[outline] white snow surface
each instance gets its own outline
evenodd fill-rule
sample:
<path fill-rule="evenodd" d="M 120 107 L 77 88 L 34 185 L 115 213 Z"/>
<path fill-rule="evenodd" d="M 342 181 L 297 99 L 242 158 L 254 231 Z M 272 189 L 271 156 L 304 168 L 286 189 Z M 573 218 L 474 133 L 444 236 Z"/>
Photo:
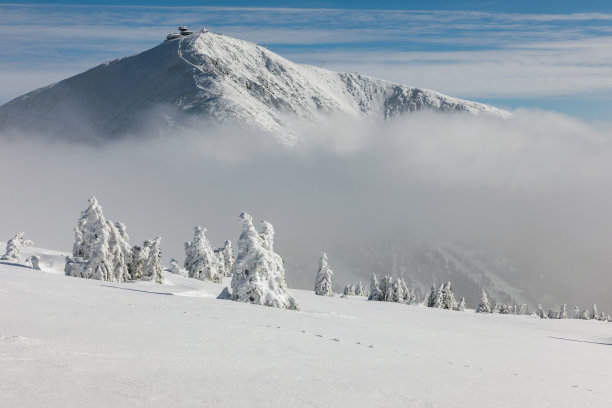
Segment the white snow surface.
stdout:
<path fill-rule="evenodd" d="M 505 115 L 504 111 L 479 103 L 466 101 L 431 91 L 397 84 L 353 73 L 339 73 L 311 66 L 296 64 L 256 44 L 214 33 L 198 33 L 165 42 L 140 54 L 107 62 L 81 74 L 21 96 L 0 107 L 0 127 L 16 127 L 27 130 L 52 131 L 64 137 L 91 137 L 95 135 L 114 137 L 135 131 L 146 124 L 155 132 L 164 127 L 177 128 L 188 127 L 205 135 L 207 127 L 202 120 L 238 125 L 273 134 L 283 145 L 300 142 L 296 125 L 332 115 L 353 119 L 369 117 L 381 122 L 400 114 L 424 109 Z"/>
<path fill-rule="evenodd" d="M 300 312 L 215 299 L 229 280 L 220 285 L 165 273 L 163 286 L 152 282 L 114 283 L 81 279 L 0 263 L 0 407 L 170 407 L 444 407 L 612 407 L 612 324 L 595 321 L 539 319 L 527 316 L 480 314 L 442 310 L 384 302 L 369 302 L 361 297 L 344 298 L 316 296 L 310 291 L 292 290 L 303 308 Z"/>

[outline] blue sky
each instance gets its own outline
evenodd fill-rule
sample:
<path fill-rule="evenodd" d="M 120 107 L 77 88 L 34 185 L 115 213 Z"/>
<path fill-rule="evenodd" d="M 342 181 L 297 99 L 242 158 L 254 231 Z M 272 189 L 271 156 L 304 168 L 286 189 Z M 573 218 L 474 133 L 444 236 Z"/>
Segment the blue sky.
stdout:
<path fill-rule="evenodd" d="M 592 1 L 583 4 L 573 1 L 436 1 L 321 2 L 237 1 L 211 3 L 191 1 L 132 1 L 129 7 L 118 1 L 95 2 L 66 0 L 60 3 L 48 1 L 0 5 L 0 104 L 33 89 L 75 74 L 108 60 L 136 53 L 156 45 L 179 24 L 187 24 L 195 28 L 204 27 L 250 41 L 267 44 L 270 49 L 296 62 L 318 65 L 341 71 L 354 71 L 400 83 L 432 89 L 451 95 L 490 103 L 509 108 L 527 107 L 565 112 L 587 120 L 607 120 L 612 114 L 612 2 Z"/>

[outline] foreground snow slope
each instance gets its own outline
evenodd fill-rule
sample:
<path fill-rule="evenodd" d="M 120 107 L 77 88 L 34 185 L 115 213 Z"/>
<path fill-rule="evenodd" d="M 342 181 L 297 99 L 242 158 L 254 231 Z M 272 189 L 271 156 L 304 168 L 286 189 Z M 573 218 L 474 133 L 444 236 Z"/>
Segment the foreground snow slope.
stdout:
<path fill-rule="evenodd" d="M 0 108 L 0 128 L 15 128 L 29 132 L 53 133 L 64 138 L 87 138 L 96 136 L 115 138 L 128 133 L 158 133 L 165 128 L 178 129 L 187 127 L 199 134 L 210 132 L 203 119 L 271 133 L 281 142 L 291 144 L 297 141 L 296 121 L 311 121 L 321 115 L 340 115 L 353 119 L 370 117 L 380 121 L 408 112 L 426 109 L 438 111 L 503 114 L 500 110 L 483 104 L 457 99 L 431 91 L 397 84 L 352 73 L 338 73 L 310 66 L 296 64 L 256 44 L 213 33 L 198 33 L 191 36 L 170 40 L 137 55 L 107 62 L 83 73 L 16 98 Z"/>
<path fill-rule="evenodd" d="M 303 308 L 300 313 L 215 299 L 223 286 L 167 275 L 164 286 L 145 282 L 119 284 L 85 280 L 0 264 L 0 407 L 149 407 L 153 406 L 270 407 L 428 407 L 441 406 L 470 407 L 612 407 L 612 325 L 600 322 L 565 320 L 543 320 L 522 316 L 485 315 L 429 309 L 353 298 L 346 299 L 315 296 L 312 292 L 293 290 Z"/>

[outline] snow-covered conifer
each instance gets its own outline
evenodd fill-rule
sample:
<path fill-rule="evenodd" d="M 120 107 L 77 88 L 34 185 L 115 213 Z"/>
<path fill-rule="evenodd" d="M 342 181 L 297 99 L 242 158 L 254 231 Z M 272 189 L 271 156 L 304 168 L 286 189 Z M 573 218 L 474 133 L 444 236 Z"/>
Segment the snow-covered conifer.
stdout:
<path fill-rule="evenodd" d="M 450 310 L 454 310 L 457 306 L 457 302 L 454 296 L 452 288 L 451 282 L 447 282 L 447 283 L 441 286 L 441 308 Z"/>
<path fill-rule="evenodd" d="M 599 318 L 599 314 L 598 309 L 596 305 L 597 304 L 593 304 L 591 311 L 590 318 L 593 319 L 598 320 Z"/>
<path fill-rule="evenodd" d="M 170 264 L 168 269 L 170 273 L 179 275 L 187 277 L 189 275 L 188 274 L 187 270 L 180 266 L 177 260 L 173 259 L 171 259 Z"/>
<path fill-rule="evenodd" d="M 396 280 L 392 285 L 392 299 L 390 299 L 394 302 L 403 303 L 405 302 L 405 292 L 404 288 L 405 284 L 403 286 L 402 284 L 402 280 L 400 279 L 396 279 Z"/>
<path fill-rule="evenodd" d="M 216 249 L 214 252 L 218 257 L 222 264 L 223 274 L 224 277 L 228 277 L 232 276 L 235 262 L 234 259 L 234 254 L 232 246 L 231 241 L 227 240 L 222 248 Z"/>
<path fill-rule="evenodd" d="M 108 222 L 104 217 L 102 210 L 95 197 L 91 197 L 87 208 L 82 212 L 74 231 L 75 235 L 75 241 L 73 247 L 73 257 L 68 257 L 65 269 L 65 275 L 109 281 L 122 281 L 130 279 L 129 266 L 131 259 L 131 249 L 129 245 L 125 224 Z"/>
<path fill-rule="evenodd" d="M 146 253 L 146 258 L 143 263 L 142 270 L 142 280 L 150 280 L 160 284 L 163 283 L 162 267 L 161 262 L 162 258 L 160 246 L 161 237 L 158 237 L 154 239 L 145 241 L 143 247 L 147 248 Z"/>
<path fill-rule="evenodd" d="M 541 304 L 538 304 L 538 308 L 536 312 L 537 315 L 541 318 L 546 318 L 545 312 L 544 312 L 542 307 Z"/>
<path fill-rule="evenodd" d="M 264 224 L 265 234 L 262 229 L 263 237 L 258 234 L 253 225 L 251 216 L 243 212 L 240 216 L 243 225 L 243 229 L 238 242 L 237 258 L 232 279 L 232 300 L 282 308 L 298 310 L 299 306 L 297 301 L 287 290 L 284 267 L 282 258 L 273 251 L 273 229 L 269 223 Z"/>
<path fill-rule="evenodd" d="M 558 316 L 559 319 L 566 319 L 568 318 L 567 311 L 567 305 L 565 304 L 563 304 L 559 313 Z"/>
<path fill-rule="evenodd" d="M 369 295 L 368 300 L 375 301 L 380 301 L 384 300 L 384 296 L 380 288 L 380 285 L 375 274 L 373 273 L 372 272 L 370 283 Z"/>
<path fill-rule="evenodd" d="M 524 315 L 528 314 L 528 309 L 526 304 L 521 304 L 518 310 L 518 314 L 520 315 Z"/>
<path fill-rule="evenodd" d="M 584 309 L 580 314 L 580 319 L 585 320 L 590 320 L 591 316 L 590 312 L 588 310 Z"/>
<path fill-rule="evenodd" d="M 382 300 L 391 302 L 392 300 L 393 302 L 393 279 L 390 275 L 385 275 L 381 281 L 380 284 L 380 289 L 383 295 L 383 299 Z"/>
<path fill-rule="evenodd" d="M 465 299 L 463 296 L 461 300 L 459 303 L 455 309 L 455 310 L 460 311 L 465 311 L 466 305 Z"/>
<path fill-rule="evenodd" d="M 361 281 L 359 281 L 357 286 L 355 290 L 355 295 L 358 296 L 366 296 L 366 290 Z"/>
<path fill-rule="evenodd" d="M 149 249 L 147 245 L 143 247 L 136 245 L 132 247 L 131 257 L 131 261 L 129 265 L 129 272 L 132 280 L 139 280 L 143 278 L 144 274 L 144 265 L 148 257 L 148 251 Z"/>
<path fill-rule="evenodd" d="M 347 296 L 354 296 L 355 294 L 355 286 L 351 284 L 347 285 L 346 285 L 344 289 L 344 295 Z"/>
<path fill-rule="evenodd" d="M 576 307 L 575 305 L 573 318 L 576 319 L 580 319 L 581 311 L 580 313 L 580 309 L 577 305 Z"/>
<path fill-rule="evenodd" d="M 318 271 L 315 280 L 314 290 L 316 295 L 325 296 L 334 296 L 333 289 L 333 272 L 328 263 L 328 259 L 326 254 L 324 251 L 320 257 Z M 262 238 L 265 243 L 265 236 L 262 232 Z"/>
<path fill-rule="evenodd" d="M 205 235 L 206 229 L 199 226 L 194 228 L 194 240 L 191 242 L 186 242 L 185 247 L 186 257 L 184 265 L 189 274 L 189 277 L 201 280 L 206 280 L 217 283 L 220 283 L 223 276 L 224 267 L 219 258 L 214 252 L 208 240 Z"/>
<path fill-rule="evenodd" d="M 417 295 L 414 288 L 410 290 L 408 298 L 408 303 L 411 304 L 418 304 L 419 302 Z"/>
<path fill-rule="evenodd" d="M 494 304 L 496 305 L 494 306 L 491 313 L 496 314 L 500 313 L 500 308 L 498 304 Z"/>
<path fill-rule="evenodd" d="M 108 246 L 109 254 L 109 259 L 116 281 L 126 281 L 131 279 L 129 271 L 129 265 L 131 262 L 131 255 L 132 249 L 130 245 L 125 225 L 119 222 L 114 224 L 107 220 L 107 225 L 109 233 L 109 239 Z"/>
<path fill-rule="evenodd" d="M 549 309 L 548 314 L 548 318 L 551 319 L 556 319 L 560 318 L 557 316 L 559 316 L 558 312 L 554 311 L 553 309 Z"/>
<path fill-rule="evenodd" d="M 32 246 L 33 242 L 24 238 L 26 232 L 19 232 L 11 239 L 7 242 L 6 247 L 6 252 L 0 259 L 18 263 L 21 262 L 20 249 L 27 246 Z"/>
<path fill-rule="evenodd" d="M 402 303 L 406 303 L 409 301 L 410 295 L 410 291 L 404 279 L 400 279 L 400 283 L 403 295 Z"/>
<path fill-rule="evenodd" d="M 476 312 L 479 313 L 491 313 L 492 311 L 491 305 L 487 295 L 484 289 L 482 289 L 482 292 L 481 297 L 479 303 L 476 308 Z"/>

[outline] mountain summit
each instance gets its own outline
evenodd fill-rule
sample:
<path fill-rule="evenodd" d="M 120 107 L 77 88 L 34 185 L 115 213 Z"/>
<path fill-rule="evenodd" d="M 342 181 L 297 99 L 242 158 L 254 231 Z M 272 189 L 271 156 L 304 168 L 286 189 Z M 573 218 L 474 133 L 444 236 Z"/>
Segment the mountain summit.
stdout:
<path fill-rule="evenodd" d="M 502 114 L 501 110 L 482 104 L 449 97 L 436 92 L 396 84 L 358 74 L 338 73 L 316 67 L 296 64 L 256 44 L 203 30 L 196 34 L 171 36 L 156 47 L 136 55 L 107 62 L 80 74 L 21 96 L 0 107 L 0 128 L 79 139 L 95 138 L 114 139 L 131 133 L 169 131 L 189 127 L 202 134 L 206 132 L 206 122 L 227 123 L 273 134 L 281 143 L 292 144 L 298 140 L 294 124 L 302 120 L 312 121 L 321 115 L 342 115 L 355 118 L 369 117 L 381 121 L 409 112 L 423 110 Z"/>

